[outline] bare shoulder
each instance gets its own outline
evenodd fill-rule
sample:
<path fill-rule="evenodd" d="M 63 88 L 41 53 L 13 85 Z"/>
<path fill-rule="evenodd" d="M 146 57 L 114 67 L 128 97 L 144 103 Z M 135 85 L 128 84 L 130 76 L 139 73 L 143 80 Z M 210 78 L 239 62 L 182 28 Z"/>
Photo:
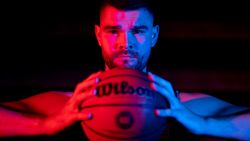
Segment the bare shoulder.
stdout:
<path fill-rule="evenodd" d="M 182 103 L 190 110 L 195 113 L 204 116 L 221 116 L 231 114 L 242 111 L 247 109 L 246 107 L 242 107 L 240 106 L 234 105 L 228 102 L 208 94 L 202 93 L 190 93 L 182 92 L 179 94 L 179 98 Z"/>
<path fill-rule="evenodd" d="M 68 100 L 72 94 L 72 92 L 54 91 L 50 91 L 46 92 L 40 93 L 30 97 L 17 101 L 15 101 L 4 103 L 5 106 L 8 106 L 12 108 L 20 110 L 24 110 L 28 112 L 36 113 L 46 115 L 52 114 L 60 108 L 62 108 Z"/>

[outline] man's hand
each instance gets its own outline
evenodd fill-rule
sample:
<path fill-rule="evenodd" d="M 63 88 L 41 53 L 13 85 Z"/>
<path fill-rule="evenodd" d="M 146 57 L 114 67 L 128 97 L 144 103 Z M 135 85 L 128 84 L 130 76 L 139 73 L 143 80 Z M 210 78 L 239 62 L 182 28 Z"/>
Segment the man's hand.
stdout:
<path fill-rule="evenodd" d="M 99 78 L 98 77 L 101 72 L 97 72 L 88 77 L 87 79 L 79 83 L 76 88 L 72 96 L 67 102 L 65 106 L 60 110 L 52 115 L 45 118 L 42 122 L 44 129 L 45 134 L 52 135 L 57 133 L 61 131 L 67 127 L 78 121 L 81 121 L 91 119 L 91 113 L 85 113 L 83 109 L 80 112 L 80 107 L 81 105 L 86 99 L 91 97 L 95 95 L 95 89 L 92 89 L 94 85 L 99 82 Z"/>
<path fill-rule="evenodd" d="M 151 81 L 152 79 L 151 88 L 154 90 L 166 97 L 169 102 L 170 106 L 170 108 L 168 109 L 158 109 L 157 108 L 156 113 L 158 116 L 167 117 L 172 117 L 174 118 L 181 123 L 193 133 L 198 134 L 202 133 L 202 128 L 200 127 L 204 127 L 205 121 L 207 121 L 203 117 L 196 114 L 187 109 L 179 100 L 176 96 L 172 86 L 171 83 L 164 79 L 158 76 L 151 73 L 150 72 L 148 76 Z"/>

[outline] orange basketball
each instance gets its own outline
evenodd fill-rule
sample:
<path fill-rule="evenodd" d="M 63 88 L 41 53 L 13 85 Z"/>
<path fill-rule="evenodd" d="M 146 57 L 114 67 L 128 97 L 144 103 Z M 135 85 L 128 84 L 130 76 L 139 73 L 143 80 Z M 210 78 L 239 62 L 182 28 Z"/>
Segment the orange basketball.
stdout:
<path fill-rule="evenodd" d="M 165 98 L 159 94 L 154 91 L 149 87 L 150 81 L 145 73 L 131 69 L 113 69 L 100 74 L 101 82 L 95 87 L 97 91 L 97 95 L 87 100 L 83 103 L 82 108 L 84 111 L 92 113 L 93 116 L 91 120 L 83 121 L 82 124 L 83 129 L 88 138 L 92 141 L 115 141 L 119 140 L 126 141 L 137 141 L 135 140 L 153 141 L 159 139 L 166 126 L 166 118 L 156 116 L 154 112 L 155 108 L 167 108 L 168 104 Z"/>

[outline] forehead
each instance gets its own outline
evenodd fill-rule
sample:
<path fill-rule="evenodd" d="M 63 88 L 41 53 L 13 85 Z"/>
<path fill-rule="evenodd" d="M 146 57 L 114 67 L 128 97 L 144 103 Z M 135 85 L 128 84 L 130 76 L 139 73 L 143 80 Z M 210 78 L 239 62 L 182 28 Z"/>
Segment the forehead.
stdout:
<path fill-rule="evenodd" d="M 151 13 L 146 9 L 145 8 L 141 8 L 133 10 L 121 10 L 111 6 L 107 5 L 102 10 L 100 16 L 100 24 L 103 25 L 115 25 L 124 23 L 129 24 L 136 25 L 140 24 L 141 25 L 149 25 L 147 26 L 153 25 L 153 17 Z"/>

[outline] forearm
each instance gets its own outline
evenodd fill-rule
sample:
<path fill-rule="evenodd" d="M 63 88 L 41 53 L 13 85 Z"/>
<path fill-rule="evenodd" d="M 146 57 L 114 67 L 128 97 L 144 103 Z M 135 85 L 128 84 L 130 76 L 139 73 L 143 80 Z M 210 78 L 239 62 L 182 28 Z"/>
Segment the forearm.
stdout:
<path fill-rule="evenodd" d="M 26 136 L 39 135 L 43 135 L 47 134 L 45 128 L 41 125 L 43 125 L 43 118 L 40 116 L 33 116 L 17 112 L 5 109 L 5 108 L 0 107 L 0 137 L 15 136 Z"/>
<path fill-rule="evenodd" d="M 206 119 L 206 123 L 203 131 L 202 132 L 203 134 L 208 135 L 220 137 L 231 138 L 242 140 L 250 140 L 250 113 L 246 113 L 244 114 L 238 115 L 225 118 L 208 118 Z"/>

